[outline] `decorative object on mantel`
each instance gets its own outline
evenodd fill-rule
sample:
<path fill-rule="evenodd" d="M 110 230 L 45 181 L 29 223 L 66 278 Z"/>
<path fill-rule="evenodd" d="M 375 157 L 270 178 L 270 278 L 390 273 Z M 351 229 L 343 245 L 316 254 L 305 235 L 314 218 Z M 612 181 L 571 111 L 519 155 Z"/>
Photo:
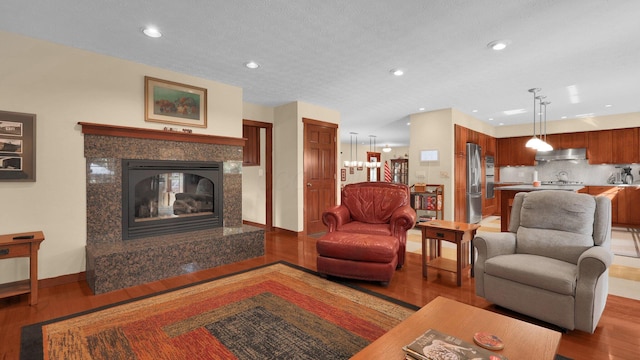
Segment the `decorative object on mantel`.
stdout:
<path fill-rule="evenodd" d="M 36 158 L 35 154 L 36 134 L 36 114 L 30 114 L 4 111 L 0 111 L 0 181 L 29 182 L 35 182 L 35 176 L 36 168 L 35 164 Z"/>
<path fill-rule="evenodd" d="M 145 121 L 181 125 L 186 126 L 207 128 L 207 89 L 155 78 L 145 76 Z"/>
<path fill-rule="evenodd" d="M 179 132 L 190 133 L 194 132 L 190 129 L 188 129 L 184 128 L 180 130 L 180 129 L 173 128 L 169 127 L 164 127 L 163 131 Z"/>

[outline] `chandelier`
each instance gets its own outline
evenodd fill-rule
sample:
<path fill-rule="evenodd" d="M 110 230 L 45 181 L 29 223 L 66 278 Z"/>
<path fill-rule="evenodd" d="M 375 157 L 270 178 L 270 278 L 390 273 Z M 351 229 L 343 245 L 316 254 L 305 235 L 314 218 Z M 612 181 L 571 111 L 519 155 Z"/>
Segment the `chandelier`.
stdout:
<path fill-rule="evenodd" d="M 363 162 L 358 162 L 357 159 L 357 134 L 359 133 L 351 132 L 350 133 L 350 160 L 345 160 L 344 163 L 344 167 L 361 167 L 363 166 Z M 355 134 L 356 144 L 356 160 L 353 160 L 353 138 Z"/>
<path fill-rule="evenodd" d="M 376 159 L 378 160 L 364 162 L 365 167 L 370 168 L 380 168 L 381 164 L 380 159 Z M 370 152 L 375 152 L 376 144 L 376 136 L 374 135 L 369 135 L 370 139 Z"/>

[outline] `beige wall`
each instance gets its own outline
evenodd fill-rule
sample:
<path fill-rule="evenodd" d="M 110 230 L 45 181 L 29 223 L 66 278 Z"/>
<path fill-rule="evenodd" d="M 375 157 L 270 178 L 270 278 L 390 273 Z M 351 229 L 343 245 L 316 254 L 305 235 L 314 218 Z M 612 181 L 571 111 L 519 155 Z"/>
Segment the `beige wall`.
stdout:
<path fill-rule="evenodd" d="M 304 125 L 301 119 L 306 118 L 336 124 L 340 124 L 340 115 L 337 111 L 302 102 L 294 102 L 275 108 L 274 125 L 274 226 L 283 229 L 299 232 L 304 231 L 304 172 L 303 153 Z"/>
<path fill-rule="evenodd" d="M 565 120 L 547 121 L 546 129 L 548 134 L 600 130 L 621 128 L 640 127 L 640 112 L 629 113 L 604 116 Z M 504 126 L 496 127 L 494 137 L 500 138 L 516 136 L 530 136 L 533 132 L 533 120 L 531 123 L 511 126 Z"/>
<path fill-rule="evenodd" d="M 208 129 L 193 128 L 193 132 L 241 138 L 243 109 L 242 92 L 240 88 L 42 41 L 0 31 L 0 43 L 3 49 L 0 53 L 0 110 L 37 114 L 37 181 L 28 183 L 0 182 L 0 220 L 3 233 L 43 230 L 46 236 L 39 253 L 39 278 L 48 278 L 85 271 L 86 223 L 85 162 L 83 151 L 83 136 L 77 122 L 87 122 L 156 129 L 164 128 L 165 124 L 144 122 L 144 75 L 208 88 Z M 0 262 L 0 283 L 28 278 L 28 261 L 24 259 L 8 259 Z"/>

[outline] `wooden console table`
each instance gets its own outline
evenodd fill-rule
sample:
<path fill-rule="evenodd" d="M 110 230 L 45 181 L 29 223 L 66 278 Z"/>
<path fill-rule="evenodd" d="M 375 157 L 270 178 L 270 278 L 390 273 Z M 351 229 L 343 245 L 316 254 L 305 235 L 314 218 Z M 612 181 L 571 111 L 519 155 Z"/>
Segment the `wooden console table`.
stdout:
<path fill-rule="evenodd" d="M 30 265 L 30 278 L 26 280 L 5 284 L 0 284 L 0 298 L 30 293 L 30 305 L 36 305 L 38 300 L 38 252 L 41 242 L 45 239 L 42 231 L 30 232 L 0 235 L 0 259 L 23 257 L 29 257 Z"/>
<path fill-rule="evenodd" d="M 457 286 L 461 286 L 462 280 L 462 272 L 473 267 L 474 259 L 471 242 L 476 232 L 480 225 L 440 220 L 435 220 L 417 224 L 416 227 L 422 228 L 422 258 L 423 276 L 427 278 L 427 267 L 437 268 L 438 269 L 456 273 L 456 278 Z M 447 241 L 456 244 L 456 260 L 447 259 L 442 257 L 441 250 L 441 241 Z M 427 251 L 427 239 L 429 241 L 428 254 Z"/>

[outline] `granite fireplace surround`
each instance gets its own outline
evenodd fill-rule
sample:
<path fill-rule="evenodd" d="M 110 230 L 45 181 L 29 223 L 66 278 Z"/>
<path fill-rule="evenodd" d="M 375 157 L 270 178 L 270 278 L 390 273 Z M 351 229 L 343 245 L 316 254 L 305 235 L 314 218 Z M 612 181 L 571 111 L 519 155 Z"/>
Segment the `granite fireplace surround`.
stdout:
<path fill-rule="evenodd" d="M 80 122 L 84 136 L 84 153 L 86 160 L 87 237 L 86 254 L 86 273 L 87 281 L 94 294 L 99 294 L 264 255 L 264 229 L 242 224 L 241 194 L 242 180 L 242 139 L 93 124 Z M 224 166 L 223 179 L 223 227 L 129 240 L 122 240 L 121 159 L 134 159 L 201 161 L 222 161 Z M 97 172 L 91 171 L 91 164 L 109 170 Z"/>

